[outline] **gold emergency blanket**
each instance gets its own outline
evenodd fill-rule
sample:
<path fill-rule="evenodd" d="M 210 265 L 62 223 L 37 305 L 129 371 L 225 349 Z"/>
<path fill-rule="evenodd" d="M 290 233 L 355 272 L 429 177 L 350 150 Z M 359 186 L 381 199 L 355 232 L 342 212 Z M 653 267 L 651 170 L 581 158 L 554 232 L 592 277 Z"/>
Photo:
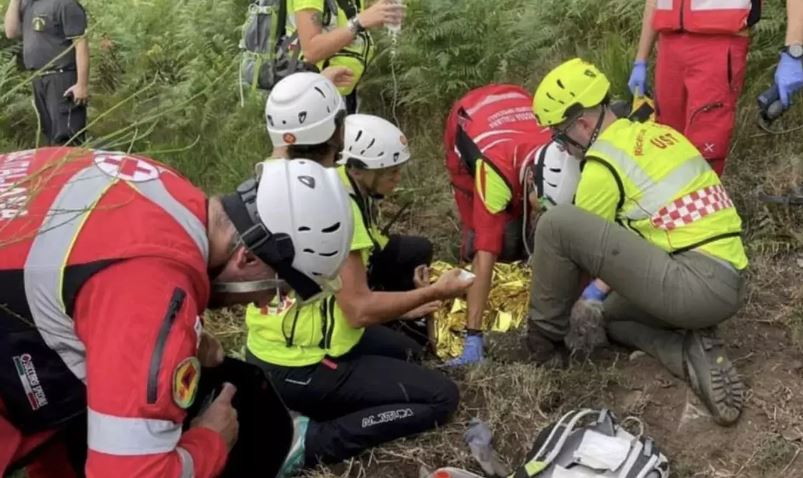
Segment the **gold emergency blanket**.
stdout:
<path fill-rule="evenodd" d="M 528 307 L 531 270 L 525 262 L 495 264 L 488 304 L 483 314 L 482 327 L 484 331 L 506 332 L 520 327 L 524 321 Z M 467 303 L 463 297 L 444 302 L 444 306 L 433 314 L 436 352 L 441 359 L 461 356 L 463 347 L 463 334 L 466 324 Z M 430 274 L 431 280 L 437 280 L 441 275 L 456 266 L 442 261 L 433 262 Z"/>

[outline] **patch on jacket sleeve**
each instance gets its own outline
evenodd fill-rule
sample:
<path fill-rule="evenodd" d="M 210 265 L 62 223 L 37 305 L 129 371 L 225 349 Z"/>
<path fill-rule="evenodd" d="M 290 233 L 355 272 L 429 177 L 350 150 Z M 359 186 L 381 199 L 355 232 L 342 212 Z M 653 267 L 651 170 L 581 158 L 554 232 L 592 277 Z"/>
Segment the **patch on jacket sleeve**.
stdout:
<path fill-rule="evenodd" d="M 180 408 L 185 409 L 189 408 L 194 402 L 197 391 L 201 373 L 201 367 L 198 358 L 194 356 L 190 356 L 181 361 L 174 370 L 173 377 L 173 400 Z"/>

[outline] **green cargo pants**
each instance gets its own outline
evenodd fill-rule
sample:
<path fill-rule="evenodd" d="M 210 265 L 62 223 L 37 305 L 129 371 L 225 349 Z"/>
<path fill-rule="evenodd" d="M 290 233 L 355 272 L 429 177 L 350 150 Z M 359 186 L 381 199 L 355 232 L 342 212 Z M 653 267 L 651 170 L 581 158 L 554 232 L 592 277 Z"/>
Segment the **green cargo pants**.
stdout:
<path fill-rule="evenodd" d="M 640 349 L 656 357 L 675 374 L 682 376 L 681 335 L 669 331 L 673 329 L 697 329 L 713 327 L 733 316 L 741 306 L 743 285 L 742 275 L 725 262 L 694 250 L 673 255 L 666 252 L 624 228 L 573 206 L 561 205 L 552 208 L 541 217 L 536 230 L 532 260 L 533 274 L 529 315 L 529 327 L 536 327 L 541 334 L 555 341 L 562 340 L 568 331 L 570 310 L 580 293 L 580 277 L 582 270 L 606 282 L 613 290 L 604 303 L 608 334 L 614 340 Z"/>

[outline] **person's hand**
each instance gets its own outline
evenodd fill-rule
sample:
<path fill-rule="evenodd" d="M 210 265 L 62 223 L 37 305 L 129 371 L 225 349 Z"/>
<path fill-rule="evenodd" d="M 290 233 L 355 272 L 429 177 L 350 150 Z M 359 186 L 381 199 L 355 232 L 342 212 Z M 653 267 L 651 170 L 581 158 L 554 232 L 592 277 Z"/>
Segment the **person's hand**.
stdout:
<path fill-rule="evenodd" d="M 364 11 L 358 14 L 358 18 L 359 22 L 365 29 L 369 29 L 389 24 L 397 25 L 401 23 L 405 15 L 406 6 L 402 4 L 397 3 L 393 0 L 379 0 L 370 7 Z"/>
<path fill-rule="evenodd" d="M 581 295 L 581 298 L 589 301 L 593 301 L 600 302 L 604 301 L 608 294 L 608 292 L 602 289 L 599 284 L 595 279 L 585 288 Z"/>
<path fill-rule="evenodd" d="M 438 300 L 432 301 L 415 308 L 402 315 L 400 318 L 403 320 L 412 320 L 419 319 L 433 313 L 442 307 L 442 302 Z"/>
<path fill-rule="evenodd" d="M 222 345 L 218 339 L 213 335 L 205 331 L 201 332 L 201 338 L 197 353 L 197 357 L 203 367 L 214 367 L 220 365 L 223 361 L 225 357 L 225 353 Z"/>
<path fill-rule="evenodd" d="M 354 76 L 352 70 L 343 66 L 329 66 L 322 71 L 320 74 L 328 79 L 338 87 L 344 87 L 352 84 Z"/>
<path fill-rule="evenodd" d="M 647 82 L 647 64 L 646 60 L 636 60 L 634 64 L 628 83 L 628 87 L 634 97 L 644 96 L 646 94 Z"/>
<path fill-rule="evenodd" d="M 447 367 L 459 366 L 473 364 L 481 362 L 483 359 L 483 352 L 484 344 L 482 335 L 469 335 L 465 338 L 462 356 L 451 360 L 446 363 Z"/>
<path fill-rule="evenodd" d="M 775 73 L 774 78 L 779 91 L 780 99 L 785 109 L 788 108 L 791 102 L 790 96 L 792 95 L 803 87 L 803 62 L 792 57 L 783 51 Z"/>
<path fill-rule="evenodd" d="M 232 449 L 238 439 L 239 425 L 236 409 L 232 405 L 231 401 L 237 389 L 231 383 L 225 383 L 220 394 L 215 399 L 205 411 L 191 422 L 191 427 L 198 427 L 207 428 L 216 432 L 220 435 L 230 450 Z"/>
<path fill-rule="evenodd" d="M 426 264 L 417 266 L 414 270 L 413 278 L 413 282 L 416 288 L 422 288 L 428 286 L 430 283 L 429 268 Z"/>
<path fill-rule="evenodd" d="M 465 273 L 461 276 L 464 271 L 458 268 L 455 268 L 443 274 L 433 286 L 441 299 L 449 299 L 463 295 L 468 288 L 474 283 L 474 277 L 466 277 Z"/>
<path fill-rule="evenodd" d="M 580 298 L 574 305 L 570 313 L 569 330 L 564 340 L 567 347 L 574 353 L 579 353 L 588 356 L 598 347 L 605 346 L 608 342 L 605 327 L 604 312 L 602 302 L 598 300 Z"/>
<path fill-rule="evenodd" d="M 82 85 L 81 83 L 77 83 L 66 90 L 63 96 L 65 97 L 72 96 L 72 100 L 75 104 L 80 105 L 85 105 L 88 100 L 88 90 L 87 85 Z"/>

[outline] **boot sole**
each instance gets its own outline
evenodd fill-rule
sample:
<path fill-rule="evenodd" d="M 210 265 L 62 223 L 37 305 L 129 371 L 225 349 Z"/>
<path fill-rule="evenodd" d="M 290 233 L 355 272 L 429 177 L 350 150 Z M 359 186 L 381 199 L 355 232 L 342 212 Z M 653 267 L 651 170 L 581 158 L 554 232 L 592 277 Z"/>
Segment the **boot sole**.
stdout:
<path fill-rule="evenodd" d="M 710 411 L 715 422 L 723 426 L 731 425 L 737 421 L 741 414 L 744 404 L 745 386 L 735 367 L 725 354 L 722 341 L 716 337 L 696 331 L 688 331 L 684 341 L 683 360 L 687 380 L 694 391 Z M 693 348 L 697 348 L 695 355 L 702 357 L 705 362 L 704 370 L 699 370 L 695 368 L 691 355 Z"/>

